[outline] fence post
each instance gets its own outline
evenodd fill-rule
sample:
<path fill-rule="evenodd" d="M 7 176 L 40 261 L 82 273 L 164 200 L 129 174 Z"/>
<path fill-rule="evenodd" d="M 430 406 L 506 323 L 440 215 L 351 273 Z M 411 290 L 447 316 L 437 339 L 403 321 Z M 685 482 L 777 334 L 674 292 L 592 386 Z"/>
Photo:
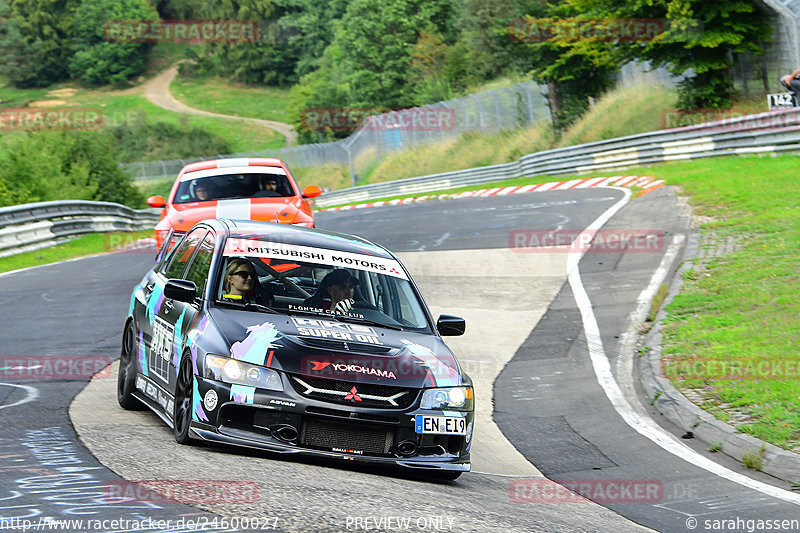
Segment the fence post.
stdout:
<path fill-rule="evenodd" d="M 355 173 L 354 169 L 354 165 L 351 151 L 346 143 L 342 143 L 341 147 L 347 154 L 349 169 L 351 180 L 352 186 L 355 187 L 357 186 L 357 182 Z"/>

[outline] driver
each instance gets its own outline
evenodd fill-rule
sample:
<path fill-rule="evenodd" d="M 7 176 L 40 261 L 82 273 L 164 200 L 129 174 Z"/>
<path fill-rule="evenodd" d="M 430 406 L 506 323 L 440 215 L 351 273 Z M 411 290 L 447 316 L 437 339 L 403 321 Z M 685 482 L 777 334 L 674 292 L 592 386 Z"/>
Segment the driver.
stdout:
<path fill-rule="evenodd" d="M 274 297 L 269 293 L 263 289 L 259 282 L 255 269 L 250 261 L 239 257 L 235 257 L 230 260 L 225 270 L 225 281 L 223 287 L 223 299 L 248 303 L 255 303 L 270 307 L 274 305 Z"/>
<path fill-rule="evenodd" d="M 350 272 L 344 269 L 336 269 L 325 275 L 315 293 L 304 301 L 304 305 L 329 311 L 335 311 L 341 313 L 346 313 L 351 309 L 354 303 L 354 289 L 360 282 L 357 278 L 353 277 Z"/>
<path fill-rule="evenodd" d="M 265 176 L 261 181 L 263 188 L 257 191 L 253 196 L 256 197 L 272 197 L 283 196 L 278 189 L 278 179 L 274 176 Z"/>

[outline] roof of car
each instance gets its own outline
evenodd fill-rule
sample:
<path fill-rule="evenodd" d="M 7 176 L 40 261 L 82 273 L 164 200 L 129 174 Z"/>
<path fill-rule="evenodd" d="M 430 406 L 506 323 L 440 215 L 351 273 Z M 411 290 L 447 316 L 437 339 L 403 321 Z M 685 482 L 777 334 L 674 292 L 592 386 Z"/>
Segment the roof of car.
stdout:
<path fill-rule="evenodd" d="M 222 159 L 203 161 L 187 164 L 180 172 L 180 174 L 202 170 L 230 167 L 265 166 L 271 166 L 280 167 L 284 166 L 281 160 L 274 158 L 266 158 L 253 157 L 249 158 L 238 158 Z"/>
<path fill-rule="evenodd" d="M 267 240 L 271 237 L 277 238 L 276 242 L 327 249 L 358 254 L 394 259 L 393 254 L 381 246 L 357 236 L 317 229 L 310 229 L 302 227 L 263 221 L 218 219 L 227 227 L 231 238 L 248 239 L 254 238 Z"/>

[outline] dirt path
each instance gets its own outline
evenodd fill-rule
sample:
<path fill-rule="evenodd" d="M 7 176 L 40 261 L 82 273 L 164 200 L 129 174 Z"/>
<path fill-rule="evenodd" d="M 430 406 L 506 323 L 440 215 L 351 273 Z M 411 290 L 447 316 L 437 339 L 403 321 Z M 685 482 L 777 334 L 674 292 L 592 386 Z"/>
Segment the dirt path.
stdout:
<path fill-rule="evenodd" d="M 294 146 L 297 136 L 292 125 L 274 121 L 227 115 L 205 111 L 191 107 L 175 99 L 171 94 L 169 88 L 171 83 L 177 74 L 177 65 L 173 65 L 144 84 L 144 96 L 152 103 L 160 107 L 174 112 L 246 121 L 255 123 L 276 131 L 286 138 L 286 147 Z"/>

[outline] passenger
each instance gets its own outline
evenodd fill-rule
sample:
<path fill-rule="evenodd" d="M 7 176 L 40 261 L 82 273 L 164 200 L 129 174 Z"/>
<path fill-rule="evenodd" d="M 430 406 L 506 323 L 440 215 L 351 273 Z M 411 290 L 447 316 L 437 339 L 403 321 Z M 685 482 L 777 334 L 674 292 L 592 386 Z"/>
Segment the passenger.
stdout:
<path fill-rule="evenodd" d="M 352 309 L 354 302 L 354 289 L 360 282 L 357 278 L 353 277 L 347 270 L 341 269 L 336 269 L 327 274 L 322 280 L 315 293 L 304 301 L 304 305 L 324 310 L 345 313 Z"/>
<path fill-rule="evenodd" d="M 195 194 L 198 201 L 208 201 L 209 197 L 208 189 L 203 185 L 197 185 L 195 189 Z"/>
<path fill-rule="evenodd" d="M 255 303 L 271 307 L 274 305 L 274 297 L 261 286 L 256 273 L 255 269 L 249 260 L 237 257 L 231 259 L 228 264 L 225 271 L 225 282 L 223 288 L 223 298 L 234 301 L 241 301 L 245 303 Z"/>

